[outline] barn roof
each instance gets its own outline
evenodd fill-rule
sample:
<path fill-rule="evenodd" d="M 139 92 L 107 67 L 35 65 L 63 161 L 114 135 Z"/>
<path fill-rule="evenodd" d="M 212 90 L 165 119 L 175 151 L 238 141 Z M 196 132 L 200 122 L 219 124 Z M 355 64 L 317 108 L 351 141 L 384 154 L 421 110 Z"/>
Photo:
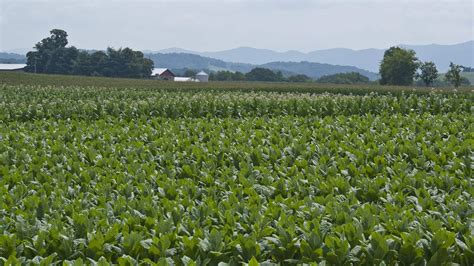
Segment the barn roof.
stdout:
<path fill-rule="evenodd" d="M 14 70 L 21 69 L 27 66 L 25 65 L 27 64 L 0 64 L 0 70 Z"/>
<path fill-rule="evenodd" d="M 174 81 L 179 82 L 190 82 L 194 81 L 194 79 L 189 77 L 176 77 L 175 76 Z"/>
<path fill-rule="evenodd" d="M 168 70 L 167 68 L 154 68 L 152 72 L 152 75 L 160 75 L 164 73 L 164 72 Z"/>

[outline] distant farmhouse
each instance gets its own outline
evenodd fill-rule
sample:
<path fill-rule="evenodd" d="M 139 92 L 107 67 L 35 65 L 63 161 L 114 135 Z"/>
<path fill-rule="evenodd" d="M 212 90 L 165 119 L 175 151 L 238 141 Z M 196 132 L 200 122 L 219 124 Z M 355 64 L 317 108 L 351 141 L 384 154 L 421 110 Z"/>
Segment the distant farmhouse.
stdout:
<path fill-rule="evenodd" d="M 152 72 L 152 78 L 162 80 L 168 80 L 178 82 L 208 82 L 209 80 L 209 75 L 203 71 L 197 73 L 195 77 L 179 77 L 175 75 L 172 71 L 166 68 L 154 68 Z"/>
<path fill-rule="evenodd" d="M 154 68 L 151 75 L 154 79 L 169 80 L 173 81 L 176 75 L 168 69 L 166 68 Z"/>

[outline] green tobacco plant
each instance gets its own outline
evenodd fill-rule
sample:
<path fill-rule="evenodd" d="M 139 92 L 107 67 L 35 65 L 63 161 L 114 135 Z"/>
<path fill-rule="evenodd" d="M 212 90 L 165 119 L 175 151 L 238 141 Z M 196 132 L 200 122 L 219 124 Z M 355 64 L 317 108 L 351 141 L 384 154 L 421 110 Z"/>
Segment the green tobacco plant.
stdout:
<path fill-rule="evenodd" d="M 183 90 L 87 87 L 45 87 L 25 85 L 0 85 L 0 264 L 129 265 L 252 265 L 265 264 L 380 265 L 413 265 L 474 264 L 472 160 L 474 156 L 473 93 L 390 93 L 318 94 L 305 91 Z"/>

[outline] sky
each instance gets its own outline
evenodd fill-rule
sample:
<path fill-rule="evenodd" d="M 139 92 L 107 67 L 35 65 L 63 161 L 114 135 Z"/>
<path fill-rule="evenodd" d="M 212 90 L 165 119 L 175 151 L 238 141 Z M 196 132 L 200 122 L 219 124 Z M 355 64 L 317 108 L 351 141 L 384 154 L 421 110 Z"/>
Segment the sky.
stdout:
<path fill-rule="evenodd" d="M 134 0 L 0 0 L 0 51 L 15 51 L 30 48 L 37 42 L 49 35 L 49 30 L 56 28 L 68 31 L 70 44 L 83 49 L 104 49 L 109 46 L 116 48 L 129 46 L 133 49 L 157 51 L 164 48 L 177 47 L 198 51 L 216 51 L 245 46 L 279 51 L 296 50 L 305 52 L 330 48 L 349 48 L 353 49 L 384 48 L 399 44 L 450 44 L 459 43 L 474 39 L 474 1 L 470 0 L 280 0 L 173 0 Z"/>

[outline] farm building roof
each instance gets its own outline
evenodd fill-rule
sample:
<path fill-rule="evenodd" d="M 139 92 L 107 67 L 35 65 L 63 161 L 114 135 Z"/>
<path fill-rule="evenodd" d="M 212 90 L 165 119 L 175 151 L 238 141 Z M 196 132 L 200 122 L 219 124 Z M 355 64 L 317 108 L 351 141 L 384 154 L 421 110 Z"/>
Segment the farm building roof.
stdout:
<path fill-rule="evenodd" d="M 21 69 L 27 66 L 25 65 L 27 64 L 0 64 L 0 70 L 14 70 Z"/>
<path fill-rule="evenodd" d="M 152 72 L 152 75 L 160 75 L 169 69 L 165 68 L 154 68 Z"/>
<path fill-rule="evenodd" d="M 176 82 L 193 82 L 194 80 L 193 78 L 189 77 L 175 77 L 174 80 Z"/>

